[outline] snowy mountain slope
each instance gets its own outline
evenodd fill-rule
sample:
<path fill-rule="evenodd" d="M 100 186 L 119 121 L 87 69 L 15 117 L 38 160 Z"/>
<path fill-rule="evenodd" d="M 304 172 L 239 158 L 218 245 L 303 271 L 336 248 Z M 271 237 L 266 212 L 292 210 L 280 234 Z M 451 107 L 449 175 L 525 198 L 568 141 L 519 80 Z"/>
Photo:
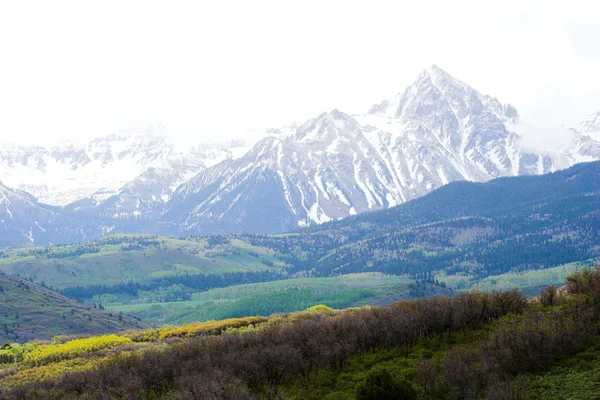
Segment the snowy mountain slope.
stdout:
<path fill-rule="evenodd" d="M 59 206 L 64 206 L 80 200 L 92 199 L 95 203 L 100 203 L 135 181 L 162 180 L 172 189 L 200 170 L 233 156 L 232 150 L 222 146 L 200 146 L 187 148 L 183 151 L 179 150 L 167 140 L 168 135 L 164 127 L 158 126 L 143 132 L 124 132 L 94 139 L 88 143 L 63 142 L 51 147 L 6 145 L 0 146 L 0 178 L 7 186 L 32 193 L 41 203 Z"/>
<path fill-rule="evenodd" d="M 600 141 L 600 110 L 590 115 L 584 122 L 583 120 L 575 130 L 581 134 L 586 135 L 597 141 Z"/>
<path fill-rule="evenodd" d="M 525 151 L 519 147 L 520 135 L 510 129 L 519 123 L 518 112 L 511 106 L 502 104 L 496 99 L 483 95 L 434 66 L 427 69 L 402 93 L 371 108 L 365 115 L 351 116 L 336 110 L 322 115 L 298 127 L 292 134 L 263 140 L 242 158 L 221 163 L 203 171 L 176 190 L 162 221 L 184 232 L 240 231 L 245 232 L 279 232 L 316 223 L 321 223 L 362 212 L 389 207 L 409 201 L 445 184 L 457 180 L 486 181 L 497 177 L 546 173 L 572 164 L 567 154 L 556 155 Z"/>
<path fill-rule="evenodd" d="M 150 219 L 159 216 L 175 188 L 205 168 L 249 150 L 245 143 L 212 144 L 193 146 L 180 150 L 168 140 L 165 127 L 157 126 L 143 132 L 128 132 L 97 138 L 86 144 L 64 142 L 52 147 L 0 145 L 0 178 L 7 186 L 32 193 L 41 203 L 65 207 L 67 211 L 95 217 L 114 219 Z"/>
<path fill-rule="evenodd" d="M 106 233 L 111 230 L 98 221 L 90 220 L 85 222 L 77 218 L 70 217 L 64 214 L 59 209 L 38 204 L 34 197 L 27 193 L 10 189 L 0 182 L 0 248 L 28 244 L 49 244 L 70 243 L 94 238 Z"/>
<path fill-rule="evenodd" d="M 592 161 L 600 159 L 600 110 L 589 117 L 589 118 L 579 124 L 577 128 L 573 130 L 575 134 L 572 146 L 567 151 L 570 158 L 576 162 L 583 162 Z"/>
<path fill-rule="evenodd" d="M 293 227 L 304 226 L 314 222 L 320 223 L 357 213 L 356 208 L 362 210 L 397 205 L 396 199 L 385 194 L 392 180 L 391 176 L 377 177 L 385 172 L 384 163 L 355 120 L 346 114 L 335 110 L 328 114 L 323 114 L 299 127 L 294 135 L 286 138 L 268 138 L 261 141 L 242 158 L 225 162 L 204 171 L 177 190 L 163 218 L 167 221 L 178 221 L 188 229 L 201 231 L 205 229 L 222 230 L 215 225 L 227 226 L 226 230 L 246 230 L 255 228 L 259 231 L 279 232 Z M 272 226 L 273 220 L 279 221 Z"/>

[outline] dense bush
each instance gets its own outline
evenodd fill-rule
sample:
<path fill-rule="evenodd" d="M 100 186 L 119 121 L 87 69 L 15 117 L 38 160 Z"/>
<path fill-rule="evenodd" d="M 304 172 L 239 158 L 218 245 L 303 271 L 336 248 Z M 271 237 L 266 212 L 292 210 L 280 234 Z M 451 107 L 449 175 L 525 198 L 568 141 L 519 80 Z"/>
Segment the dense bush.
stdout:
<path fill-rule="evenodd" d="M 229 329 L 239 328 L 263 323 L 267 321 L 267 317 L 247 317 L 243 318 L 234 318 L 217 321 L 210 321 L 185 325 L 180 327 L 163 328 L 159 329 L 159 339 L 164 339 L 174 337 L 192 337 L 204 334 L 211 335 L 217 335 Z"/>
<path fill-rule="evenodd" d="M 365 381 L 358 387 L 356 395 L 356 400 L 417 400 L 418 394 L 413 384 L 404 378 L 398 378 L 393 376 L 388 370 L 384 369 L 376 369 L 369 374 Z"/>
<path fill-rule="evenodd" d="M 74 340 L 61 344 L 53 344 L 37 347 L 31 351 L 26 353 L 23 358 L 24 362 L 29 365 L 39 365 L 48 363 L 103 349 L 122 345 L 132 343 L 131 339 L 114 335 L 109 335 Z"/>
<path fill-rule="evenodd" d="M 596 341 L 600 330 L 600 289 L 600 267 L 595 269 L 576 272 L 567 279 L 566 291 L 571 295 L 556 306 L 550 309 L 537 306 L 530 307 L 521 315 L 508 315 L 496 323 L 492 332 L 477 343 L 450 348 L 439 362 L 425 360 L 420 367 L 421 382 L 427 395 L 459 399 L 476 399 L 493 392 L 500 398 L 526 399 L 526 386 L 523 380 L 518 384 L 516 378 L 545 371 L 557 362 L 575 354 Z M 541 301 L 546 307 L 553 303 L 544 298 L 549 296 L 550 289 L 542 292 Z M 557 290 L 552 286 L 552 293 Z"/>
<path fill-rule="evenodd" d="M 90 370 L 68 373 L 61 378 L 13 387 L 9 393 L 14 397 L 21 398 L 36 388 L 40 389 L 39 393 L 53 393 L 64 397 L 86 393 L 93 397 L 100 397 L 109 392 L 116 397 L 129 398 L 131 393 L 153 393 L 158 396 L 189 392 L 190 376 L 217 376 L 228 382 L 243 382 L 250 392 L 260 391 L 266 385 L 280 385 L 298 376 L 309 377 L 323 368 L 341 369 L 350 357 L 365 351 L 372 351 L 379 348 L 409 347 L 431 334 L 441 334 L 457 329 L 475 328 L 508 313 L 521 313 L 527 305 L 526 297 L 517 292 L 502 293 L 483 293 L 461 294 L 452 298 L 439 298 L 400 302 L 384 308 L 374 307 L 355 309 L 332 314 L 330 310 L 317 309 L 299 314 L 293 318 L 275 317 L 253 329 L 225 332 L 219 336 L 203 335 L 187 338 L 196 328 L 174 330 L 161 336 L 175 341 L 166 347 L 148 348 L 142 352 L 114 356 Z M 200 329 L 219 330 L 218 321 L 213 327 L 208 324 Z M 215 382 L 205 387 L 219 387 Z"/>

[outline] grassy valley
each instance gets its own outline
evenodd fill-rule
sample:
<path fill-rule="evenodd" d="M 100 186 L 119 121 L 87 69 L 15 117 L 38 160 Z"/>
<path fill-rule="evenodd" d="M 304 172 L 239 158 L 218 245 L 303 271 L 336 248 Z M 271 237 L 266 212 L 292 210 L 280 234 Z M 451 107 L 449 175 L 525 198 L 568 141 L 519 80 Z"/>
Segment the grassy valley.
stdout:
<path fill-rule="evenodd" d="M 255 315 L 268 316 L 272 314 L 299 311 L 318 304 L 324 304 L 338 309 L 369 304 L 374 305 L 386 305 L 399 300 L 421 297 L 432 297 L 440 295 L 450 295 L 453 291 L 432 282 L 419 282 L 406 278 L 375 273 L 360 273 L 327 278 L 301 278 L 232 286 L 224 288 L 218 288 L 192 294 L 189 301 L 162 302 L 129 304 L 115 303 L 106 303 L 104 308 L 126 313 L 156 324 L 181 324 L 197 321 L 202 321 Z"/>

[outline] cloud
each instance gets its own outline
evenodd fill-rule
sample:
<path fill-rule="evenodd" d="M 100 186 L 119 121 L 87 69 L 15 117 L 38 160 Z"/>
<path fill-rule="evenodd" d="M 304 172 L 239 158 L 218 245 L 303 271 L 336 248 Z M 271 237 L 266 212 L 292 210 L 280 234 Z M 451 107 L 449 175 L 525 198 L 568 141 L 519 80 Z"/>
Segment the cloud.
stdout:
<path fill-rule="evenodd" d="M 568 29 L 569 36 L 573 44 L 573 48 L 579 57 L 585 60 L 600 61 L 600 19 L 594 22 L 584 22 L 569 24 Z"/>
<path fill-rule="evenodd" d="M 34 142 L 108 134 L 133 126 L 161 123 L 177 135 L 199 141 L 212 136 L 237 136 L 247 128 L 280 126 L 307 119 L 334 108 L 349 112 L 362 112 L 372 105 L 405 89 L 427 65 L 436 64 L 477 89 L 516 106 L 525 118 L 522 105 L 533 104 L 532 95 L 551 85 L 570 90 L 599 90 L 597 55 L 585 35 L 569 29 L 582 21 L 593 21 L 594 14 L 584 2 L 559 3 L 509 0 L 497 4 L 475 1 L 411 3 L 386 1 L 364 2 L 334 0 L 325 2 L 307 0 L 300 3 L 260 1 L 197 2 L 105 1 L 97 4 L 75 1 L 4 2 L 0 7 L 0 95 L 0 142 L 17 139 Z M 574 109 L 585 109 L 584 116 L 593 111 L 583 99 L 576 99 Z M 544 108 L 552 108 L 551 99 L 545 99 Z"/>

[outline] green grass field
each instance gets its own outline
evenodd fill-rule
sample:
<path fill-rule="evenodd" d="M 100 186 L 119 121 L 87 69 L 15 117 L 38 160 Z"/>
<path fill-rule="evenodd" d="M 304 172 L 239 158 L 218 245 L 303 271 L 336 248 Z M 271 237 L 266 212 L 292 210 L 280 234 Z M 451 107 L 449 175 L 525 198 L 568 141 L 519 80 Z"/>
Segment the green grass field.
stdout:
<path fill-rule="evenodd" d="M 112 284 L 130 280 L 139 281 L 175 275 L 200 273 L 209 274 L 217 274 L 225 272 L 258 271 L 286 267 L 283 263 L 275 259 L 273 251 L 251 245 L 240 240 L 232 239 L 226 244 L 211 245 L 204 239 L 190 239 L 156 238 L 150 235 L 116 235 L 92 242 L 75 245 L 7 250 L 0 254 L 0 269 L 10 274 L 18 275 L 24 278 L 31 278 L 36 282 L 58 289 L 79 285 Z"/>
<path fill-rule="evenodd" d="M 380 273 L 358 273 L 334 277 L 320 278 L 306 278 L 290 279 L 251 284 L 240 285 L 223 288 L 213 289 L 205 292 L 197 293 L 192 296 L 192 300 L 204 301 L 209 300 L 213 301 L 238 299 L 252 295 L 265 294 L 292 288 L 301 289 L 308 289 L 316 293 L 320 293 L 326 291 L 336 291 L 365 288 L 388 285 L 408 284 L 414 282 L 411 279 L 397 276 L 387 275 Z"/>
<path fill-rule="evenodd" d="M 501 275 L 489 276 L 480 280 L 476 280 L 472 275 L 446 275 L 442 273 L 436 275 L 435 279 L 459 290 L 505 290 L 515 288 L 519 288 L 524 291 L 533 294 L 537 290 L 545 286 L 552 284 L 560 285 L 564 284 L 564 279 L 573 272 L 588 267 L 592 267 L 599 260 L 592 260 L 584 262 L 571 263 L 560 266 L 545 269 L 506 273 Z"/>
<path fill-rule="evenodd" d="M 410 287 L 413 280 L 403 277 L 385 275 L 381 273 L 360 273 L 324 278 L 302 278 L 233 286 L 192 294 L 192 301 L 185 301 L 143 304 L 105 304 L 107 309 L 130 314 L 156 324 L 179 324 L 199 321 L 256 315 L 268 316 L 274 313 L 291 312 L 305 309 L 313 305 L 322 304 L 335 308 L 341 308 L 371 304 L 384 305 L 396 301 L 414 297 Z M 423 295 L 448 294 L 438 287 L 432 286 L 430 292 Z"/>

